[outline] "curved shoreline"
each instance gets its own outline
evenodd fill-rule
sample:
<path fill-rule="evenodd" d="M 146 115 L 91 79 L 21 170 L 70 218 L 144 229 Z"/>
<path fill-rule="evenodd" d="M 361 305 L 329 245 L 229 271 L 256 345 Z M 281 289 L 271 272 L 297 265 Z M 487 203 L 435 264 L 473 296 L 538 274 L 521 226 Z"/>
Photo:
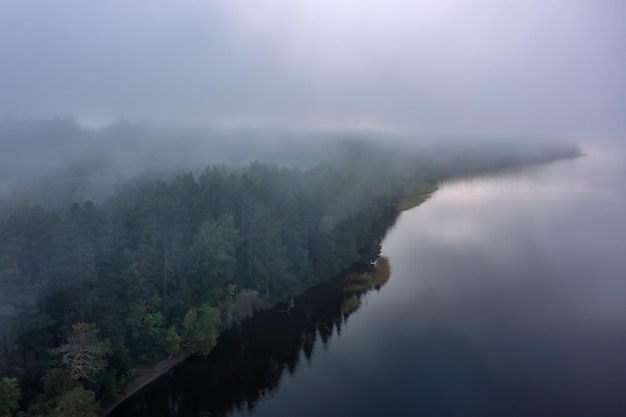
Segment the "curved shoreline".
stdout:
<path fill-rule="evenodd" d="M 117 397 L 100 412 L 99 417 L 106 417 L 125 401 L 176 366 L 195 354 L 190 351 L 184 351 L 176 355 L 152 365 L 147 365 L 138 368 L 137 375 Z M 412 209 L 421 205 L 439 190 L 439 185 L 435 183 L 425 182 L 418 182 L 414 188 L 395 204 L 395 208 L 398 214 Z M 580 154 L 570 158 L 575 158 L 588 155 Z"/>
<path fill-rule="evenodd" d="M 120 405 L 125 401 L 164 374 L 193 355 L 192 351 L 185 351 L 152 365 L 146 365 L 137 369 L 137 375 L 117 397 L 100 412 L 99 417 L 106 417 Z M 411 193 L 404 197 L 396 206 L 398 213 L 417 207 L 423 203 L 434 193 L 438 190 L 438 186 L 434 184 L 422 183 L 418 183 Z M 344 270 L 339 276 L 345 273 Z"/>
<path fill-rule="evenodd" d="M 360 307 L 361 303 L 359 296 L 375 289 L 380 289 L 390 278 L 390 267 L 387 257 L 379 257 L 374 268 L 370 265 L 358 264 L 329 280 L 313 286 L 302 295 L 303 299 L 296 302 L 293 308 L 296 313 L 286 313 L 276 308 L 259 310 L 254 316 L 242 322 L 243 332 L 227 329 L 220 334 L 226 335 L 211 353 L 214 357 L 223 358 L 226 351 L 229 360 L 240 361 L 241 358 L 232 358 L 228 352 L 232 351 L 233 341 L 237 346 L 241 341 L 238 337 L 252 326 L 256 328 L 268 320 L 276 321 L 284 327 L 273 328 L 276 333 L 271 339 L 282 332 L 291 330 L 293 323 L 309 313 L 302 312 L 309 309 L 308 303 L 315 300 L 318 305 L 321 297 L 327 295 L 330 291 L 338 297 L 335 301 L 340 300 L 338 311 L 343 315 L 350 314 Z M 139 376 L 132 381 L 124 392 L 120 395 L 100 413 L 100 417 L 106 417 L 113 412 L 126 401 L 136 401 L 140 399 L 130 399 L 133 395 L 145 388 L 172 369 L 193 356 L 193 352 L 187 351 L 166 360 L 162 361 L 152 367 L 147 365 L 138 371 Z M 124 409 L 122 415 L 131 415 L 134 410 Z M 181 376 L 177 374 L 171 377 L 174 382 Z M 316 320 L 310 321 L 306 319 L 310 323 L 323 323 Z M 248 358 L 256 356 L 253 352 Z M 346 305 L 346 301 L 354 303 Z M 333 325 L 328 324 L 327 330 Z M 160 380 L 157 385 L 165 382 Z M 151 398 L 149 393 L 146 398 Z"/>

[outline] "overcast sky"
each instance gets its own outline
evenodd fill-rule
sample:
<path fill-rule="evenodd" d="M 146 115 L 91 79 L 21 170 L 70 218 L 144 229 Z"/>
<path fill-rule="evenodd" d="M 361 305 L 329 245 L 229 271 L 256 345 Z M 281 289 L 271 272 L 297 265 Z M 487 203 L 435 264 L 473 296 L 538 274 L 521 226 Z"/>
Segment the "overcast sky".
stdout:
<path fill-rule="evenodd" d="M 429 134 L 495 135 L 499 134 L 580 135 L 622 133 L 626 129 L 626 0 L 424 0 L 270 0 L 176 1 L 0 0 L 0 116 L 74 116 L 84 123 L 101 123 L 119 118 L 229 126 L 346 127 L 406 130 Z"/>

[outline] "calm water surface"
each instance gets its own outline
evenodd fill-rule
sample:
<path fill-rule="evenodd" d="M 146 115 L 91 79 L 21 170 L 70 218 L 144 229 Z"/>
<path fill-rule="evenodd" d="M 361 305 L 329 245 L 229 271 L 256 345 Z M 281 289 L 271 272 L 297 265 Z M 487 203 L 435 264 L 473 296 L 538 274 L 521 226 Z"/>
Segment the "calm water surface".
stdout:
<path fill-rule="evenodd" d="M 447 183 L 422 206 L 402 214 L 383 243 L 383 253 L 391 261 L 392 273 L 387 285 L 362 297 L 361 307 L 351 315 L 342 314 L 341 301 L 326 290 L 314 297 L 316 305 L 300 305 L 300 312 L 278 324 L 267 317 L 256 332 L 246 333 L 244 345 L 236 339 L 214 359 L 190 361 L 168 374 L 120 408 L 115 415 L 352 416 L 626 416 L 626 165 L 621 148 L 586 148 L 591 156 L 496 175 Z M 246 353 L 260 339 L 262 348 Z"/>

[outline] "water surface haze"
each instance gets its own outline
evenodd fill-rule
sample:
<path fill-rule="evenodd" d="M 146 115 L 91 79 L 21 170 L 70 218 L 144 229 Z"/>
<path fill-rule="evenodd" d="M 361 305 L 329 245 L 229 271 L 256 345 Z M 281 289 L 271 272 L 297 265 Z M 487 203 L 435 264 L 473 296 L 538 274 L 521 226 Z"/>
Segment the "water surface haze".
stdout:
<path fill-rule="evenodd" d="M 591 156 L 493 177 L 457 181 L 446 185 L 426 204 L 403 215 L 385 242 L 384 250 L 393 265 L 392 281 L 380 297 L 372 300 L 370 312 L 376 319 L 391 323 L 379 337 L 387 348 L 391 338 L 404 354 L 390 356 L 402 358 L 404 365 L 391 367 L 405 376 L 405 385 L 414 396 L 416 406 L 430 404 L 444 414 L 485 415 L 496 411 L 505 415 L 618 415 L 626 382 L 626 361 L 622 353 L 626 343 L 626 263 L 623 253 L 626 242 L 626 226 L 622 220 L 626 201 L 625 189 L 620 180 L 625 172 L 621 158 L 598 149 Z"/>
<path fill-rule="evenodd" d="M 20 409 L 32 414 L 58 413 L 74 388 L 49 395 L 48 371 L 67 365 L 67 356 L 54 363 L 45 352 L 71 344 L 72 324 L 112 342 L 107 366 L 95 381 L 80 380 L 76 387 L 93 408 L 115 398 L 124 385 L 130 397 L 108 416 L 455 416 L 594 417 L 626 415 L 626 25 L 626 0 L 435 1 L 311 0 L 164 1 L 0 0 L 0 346 L 0 370 L 6 369 L 14 395 L 21 389 Z M 163 371 L 162 356 L 194 344 L 195 333 L 213 333 L 201 350 L 209 351 L 220 330 L 232 324 L 234 306 L 239 298 L 250 312 L 261 298 L 265 306 L 292 296 L 297 300 L 291 316 L 268 309 L 240 326 L 227 329 L 208 358 L 190 357 L 137 392 L 127 382 L 146 365 Z M 352 298 L 334 287 L 340 277 L 318 286 L 345 268 L 364 267 L 377 254 L 382 239 L 382 252 L 392 267 L 384 284 Z M 427 202 L 398 215 L 394 205 L 412 186 L 423 190 L 446 178 Z"/>
<path fill-rule="evenodd" d="M 391 277 L 385 286 L 364 296 L 360 308 L 328 336 L 318 324 L 314 346 L 304 341 L 299 360 L 278 366 L 285 345 L 277 341 L 264 345 L 272 363 L 255 367 L 281 373 L 281 377 L 229 373 L 225 380 L 237 382 L 232 397 L 248 399 L 219 409 L 209 387 L 223 377 L 196 362 L 169 374 L 117 410 L 114 415 L 180 415 L 191 413 L 242 416 L 381 416 L 620 416 L 626 406 L 626 295 L 626 225 L 623 221 L 626 199 L 624 152 L 620 144 L 583 146 L 590 156 L 447 182 L 424 204 L 401 214 L 383 242 L 382 252 L 391 262 Z M 251 380 L 278 380 L 259 391 L 252 389 Z M 247 340 L 240 349 L 255 352 L 254 340 Z"/>
<path fill-rule="evenodd" d="M 304 368 L 295 379 L 288 378 L 278 396 L 260 404 L 256 415 L 285 415 L 297 411 L 299 415 L 410 415 L 607 416 L 620 415 L 626 405 L 626 358 L 623 354 L 626 344 L 626 224 L 622 219 L 626 204 L 626 189 L 621 180 L 626 173 L 621 152 L 594 147 L 590 156 L 496 175 L 447 182 L 427 203 L 402 214 L 383 244 L 383 253 L 391 260 L 392 276 L 387 286 L 369 298 L 366 306 L 358 311 L 338 340 L 314 361 L 313 369 Z M 296 395 L 304 390 L 310 394 L 304 398 Z"/>
<path fill-rule="evenodd" d="M 619 415 L 626 403 L 623 394 L 626 384 L 626 303 L 625 260 L 626 226 L 622 220 L 626 201 L 626 192 L 620 180 L 626 172 L 620 156 L 597 149 L 591 156 L 489 177 L 460 180 L 446 184 L 425 204 L 402 215 L 382 246 L 392 265 L 392 278 L 379 294 L 373 294 L 345 329 L 340 339 L 314 361 L 314 369 L 301 370 L 302 375 L 286 382 L 279 396 L 259 405 L 257 415 L 297 412 L 306 415 L 488 415 L 550 416 L 555 415 Z M 310 397 L 293 402 L 287 399 L 301 390 L 310 391 Z"/>

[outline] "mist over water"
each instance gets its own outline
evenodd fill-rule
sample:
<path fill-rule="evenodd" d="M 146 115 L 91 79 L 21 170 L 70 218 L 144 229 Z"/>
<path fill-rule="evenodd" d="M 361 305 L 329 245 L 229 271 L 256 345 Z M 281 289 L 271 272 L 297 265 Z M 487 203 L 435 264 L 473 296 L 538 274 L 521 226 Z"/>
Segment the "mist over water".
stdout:
<path fill-rule="evenodd" d="M 452 178 L 426 204 L 402 214 L 384 242 L 383 254 L 391 260 L 392 276 L 384 287 L 353 301 L 351 314 L 343 314 L 346 300 L 322 301 L 301 317 L 284 320 L 284 326 L 252 330 L 276 339 L 261 346 L 237 342 L 229 361 L 195 359 L 169 372 L 115 412 L 121 415 L 395 416 L 614 416 L 626 410 L 626 182 L 626 117 L 626 2 L 621 0 L 461 1 L 283 0 L 216 2 L 33 0 L 0 0 L 0 222 L 0 284 L 16 291 L 0 290 L 0 328 L 5 355 L 0 364 L 13 372 L 35 370 L 22 380 L 22 407 L 32 403 L 48 365 L 32 352 L 62 344 L 79 313 L 84 322 L 82 247 L 92 254 L 87 279 L 102 285 L 103 292 L 92 291 L 93 323 L 111 303 L 109 329 L 138 357 L 115 359 L 95 399 L 112 397 L 145 352 L 162 348 L 130 337 L 126 311 L 143 299 L 111 283 L 133 276 L 135 260 L 144 268 L 144 291 L 162 278 L 164 323 L 179 327 L 187 306 L 176 311 L 165 303 L 170 276 L 180 283 L 193 275 L 184 261 L 205 213 L 191 189 L 203 189 L 203 201 L 217 217 L 230 201 L 242 224 L 258 224 L 265 243 L 265 295 L 269 300 L 269 248 L 306 272 L 319 235 L 345 219 L 358 220 L 337 235 L 352 243 L 354 235 L 381 234 L 353 213 L 363 209 L 365 220 L 377 213 L 376 193 L 386 198 L 407 179 L 428 182 Z M 318 265 L 330 264 L 328 278 L 341 268 L 328 260 L 352 251 L 351 245 L 319 245 Z M 284 201 L 264 190 L 248 204 L 246 189 L 265 172 Z M 576 155 L 575 141 L 591 156 L 495 174 L 494 170 Z M 261 262 L 247 262 L 237 289 L 260 285 Z M 119 240 L 119 255 L 94 249 Z M 323 277 L 297 273 L 291 274 L 310 285 Z M 96 239 L 83 222 L 95 226 L 108 239 Z M 84 222 L 78 213 L 110 213 Z M 21 310 L 59 321 L 27 319 Z M 238 252 L 241 259 L 254 260 L 258 251 Z M 197 188 L 195 177 L 216 179 Z M 490 175 L 458 178 L 486 170 Z M 95 248 L 81 243 L 87 234 Z"/>
<path fill-rule="evenodd" d="M 626 203 L 626 189 L 622 181 L 626 172 L 622 146 L 614 144 L 583 147 L 589 156 L 446 182 L 426 203 L 401 214 L 383 242 L 382 253 L 391 263 L 391 277 L 381 289 L 364 294 L 354 312 L 347 314 L 337 303 L 341 295 L 325 284 L 304 298 L 297 298 L 293 316 L 270 313 L 227 337 L 206 360 L 197 359 L 179 366 L 117 408 L 111 416 L 163 415 L 297 416 L 409 416 L 619 416 L 626 405 L 623 394 L 626 387 L 626 297 L 626 224 L 622 221 Z"/>
<path fill-rule="evenodd" d="M 625 175 L 624 161 L 616 149 L 595 149 L 590 156 L 488 177 L 455 181 L 444 185 L 427 203 L 403 214 L 383 243 L 383 254 L 389 257 L 392 267 L 392 278 L 379 293 L 372 293 L 327 350 L 317 349 L 309 366 L 303 362 L 293 378 L 284 374 L 279 392 L 256 407 L 254 416 L 289 415 L 415 415 L 604 416 L 619 415 L 626 403 L 623 393 L 626 386 L 626 259 L 622 254 L 626 243 L 626 225 L 622 219 L 626 204 L 626 191 L 621 180 Z"/>

